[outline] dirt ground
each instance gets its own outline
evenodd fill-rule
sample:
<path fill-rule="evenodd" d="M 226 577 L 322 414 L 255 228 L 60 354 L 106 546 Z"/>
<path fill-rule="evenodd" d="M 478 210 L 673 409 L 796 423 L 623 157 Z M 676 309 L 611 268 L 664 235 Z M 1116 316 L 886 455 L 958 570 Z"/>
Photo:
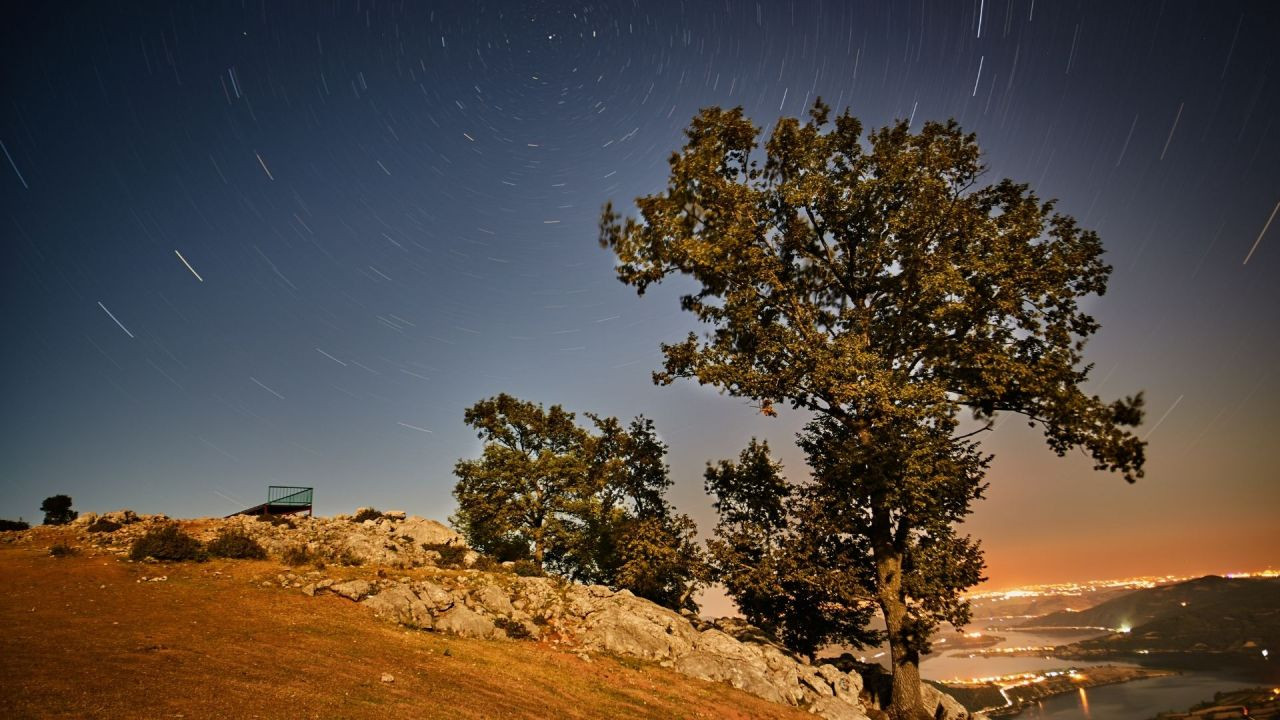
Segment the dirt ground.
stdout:
<path fill-rule="evenodd" d="M 531 642 L 468 640 L 401 628 L 376 620 L 361 607 L 331 595 L 307 597 L 298 591 L 261 585 L 284 569 L 273 561 L 214 561 L 198 564 L 140 564 L 86 547 L 71 557 L 51 557 L 47 550 L 61 536 L 40 528 L 34 542 L 0 543 L 0 714 L 7 718 L 69 717 L 80 718 L 711 718 L 812 718 L 806 713 L 769 703 L 722 685 L 694 680 L 650 664 L 598 656 L 587 662 L 573 655 Z M 381 682 L 383 672 L 395 676 L 392 683 Z M 164 581 L 139 581 L 144 577 L 165 576 Z"/>

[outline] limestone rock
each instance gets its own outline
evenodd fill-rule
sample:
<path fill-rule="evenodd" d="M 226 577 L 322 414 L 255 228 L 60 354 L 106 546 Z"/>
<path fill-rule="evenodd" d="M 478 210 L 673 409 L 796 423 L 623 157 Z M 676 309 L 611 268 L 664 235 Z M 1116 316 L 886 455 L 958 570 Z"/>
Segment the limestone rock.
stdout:
<path fill-rule="evenodd" d="M 926 711 L 937 720 L 967 720 L 972 716 L 956 699 L 927 683 L 921 683 L 921 690 L 922 701 Z"/>
<path fill-rule="evenodd" d="M 832 685 L 812 667 L 808 666 L 802 666 L 798 668 L 798 677 L 806 692 L 811 692 L 820 697 L 827 697 L 834 696 L 834 691 Z"/>
<path fill-rule="evenodd" d="M 453 607 L 456 601 L 455 596 L 439 585 L 435 583 L 423 581 L 412 584 L 412 588 L 420 599 L 435 611 L 443 611 Z"/>
<path fill-rule="evenodd" d="M 597 602 L 584 620 L 584 631 L 578 640 L 584 648 L 654 660 L 674 659 L 690 652 L 697 634 L 687 621 L 674 612 L 640 599 L 614 597 L 603 603 Z"/>
<path fill-rule="evenodd" d="M 122 509 L 103 514 L 101 518 L 107 520 L 123 525 L 127 525 L 139 522 L 139 517 L 135 512 L 129 509 Z"/>
<path fill-rule="evenodd" d="M 762 663 L 754 663 L 698 651 L 677 658 L 673 666 L 676 671 L 689 676 L 710 681 L 722 682 L 761 698 L 781 704 L 791 704 L 783 692 L 772 683 Z"/>
<path fill-rule="evenodd" d="M 373 587 L 367 580 L 357 579 L 331 585 L 328 589 L 332 592 L 338 595 L 357 602 L 360 601 L 373 592 Z"/>
<path fill-rule="evenodd" d="M 407 585 L 397 584 L 383 590 L 377 594 L 365 598 L 362 604 L 372 609 L 375 615 L 409 627 L 424 629 L 431 629 L 434 625 L 430 608 Z"/>
<path fill-rule="evenodd" d="M 415 547 L 420 548 L 422 544 L 435 545 L 433 544 L 466 545 L 460 535 L 441 523 L 416 516 L 410 516 L 399 522 L 397 529 L 397 533 L 402 536 L 411 538 Z"/>
<path fill-rule="evenodd" d="M 844 699 L 832 696 L 822 698 L 809 705 L 809 712 L 828 720 L 870 720 L 860 705 L 852 704 Z"/>
<path fill-rule="evenodd" d="M 516 611 L 508 594 L 496 585 L 488 584 L 475 593 L 475 599 L 483 608 L 494 614 L 509 617 Z"/>
<path fill-rule="evenodd" d="M 861 675 L 854 671 L 846 673 L 842 672 L 833 665 L 825 663 L 817 666 L 816 671 L 832 688 L 837 697 L 848 695 L 857 698 L 863 689 L 863 681 Z"/>
<path fill-rule="evenodd" d="M 466 637 L 474 637 L 485 638 L 497 636 L 498 630 L 492 620 L 472 610 L 461 604 L 457 604 L 435 619 L 435 629 L 440 631 L 447 632 Z"/>

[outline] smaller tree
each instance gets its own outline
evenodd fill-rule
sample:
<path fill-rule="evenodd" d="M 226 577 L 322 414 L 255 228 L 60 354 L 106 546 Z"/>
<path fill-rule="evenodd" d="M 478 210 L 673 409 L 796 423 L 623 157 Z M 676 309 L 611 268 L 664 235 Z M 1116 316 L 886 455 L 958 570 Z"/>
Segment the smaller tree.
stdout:
<path fill-rule="evenodd" d="M 704 555 L 696 540 L 696 524 L 688 516 L 677 513 L 664 496 L 672 484 L 665 458 L 668 446 L 661 441 L 651 420 L 637 416 L 626 429 L 617 419 L 590 415 L 598 432 L 592 435 L 589 449 L 592 495 L 583 507 L 582 540 L 593 551 L 579 562 L 580 567 L 591 567 L 595 575 L 589 580 L 618 587 L 672 609 L 697 610 L 692 595 L 706 583 L 707 570 Z"/>
<path fill-rule="evenodd" d="M 43 501 L 40 509 L 45 513 L 44 525 L 61 525 L 70 523 L 78 517 L 78 512 L 72 510 L 72 498 L 64 494 L 59 494 L 47 498 Z"/>
<path fill-rule="evenodd" d="M 714 506 L 719 515 L 714 538 L 707 543 L 714 578 L 722 582 L 747 620 L 776 636 L 786 647 L 813 658 L 821 647 L 833 643 L 861 647 L 878 639 L 877 633 L 865 629 L 874 610 L 872 601 L 856 578 L 843 569 L 857 565 L 857 555 L 864 550 L 830 530 L 831 516 L 824 505 L 826 499 L 812 487 L 793 485 L 781 476 L 782 466 L 770 456 L 768 444 L 753 439 L 736 462 L 725 460 L 707 467 L 705 474 L 707 492 L 716 498 Z"/>
<path fill-rule="evenodd" d="M 697 609 L 691 597 L 705 582 L 705 566 L 692 519 L 675 512 L 663 495 L 671 484 L 665 459 L 667 447 L 658 437 L 652 421 L 638 417 L 627 427 L 616 419 L 587 414 L 595 431 L 577 426 L 573 415 L 557 405 L 547 409 L 504 394 L 475 404 L 464 416 L 485 442 L 480 459 L 460 460 L 454 468 L 459 480 L 454 492 L 459 506 L 451 520 L 472 547 L 504 560 L 531 562 L 540 574 L 547 569 L 576 581 L 612 585 L 674 609 Z"/>
<path fill-rule="evenodd" d="M 454 468 L 459 480 L 453 491 L 460 507 L 451 520 L 472 547 L 503 560 L 529 559 L 542 571 L 550 548 L 562 543 L 565 517 L 587 490 L 586 466 L 581 450 L 587 434 L 574 423 L 574 415 L 555 404 L 550 409 L 503 394 L 477 403 L 465 411 L 464 419 L 484 442 L 481 459 L 459 461 Z"/>

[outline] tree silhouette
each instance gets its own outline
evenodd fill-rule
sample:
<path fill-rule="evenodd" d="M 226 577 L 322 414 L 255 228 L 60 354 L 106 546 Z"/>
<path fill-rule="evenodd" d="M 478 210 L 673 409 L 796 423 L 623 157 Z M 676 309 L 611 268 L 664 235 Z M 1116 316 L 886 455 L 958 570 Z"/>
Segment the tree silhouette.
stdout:
<path fill-rule="evenodd" d="M 44 524 L 49 525 L 61 525 L 69 523 L 78 517 L 78 512 L 72 510 L 72 498 L 64 494 L 59 494 L 46 498 L 39 509 L 45 513 Z"/>

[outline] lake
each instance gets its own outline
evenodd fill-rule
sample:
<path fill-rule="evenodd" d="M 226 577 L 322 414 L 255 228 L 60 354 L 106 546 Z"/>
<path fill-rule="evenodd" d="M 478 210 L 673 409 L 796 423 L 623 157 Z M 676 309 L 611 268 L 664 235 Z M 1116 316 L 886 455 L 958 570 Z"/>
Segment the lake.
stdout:
<path fill-rule="evenodd" d="M 1205 673 L 1188 673 L 1183 675 L 1155 678 L 1081 690 L 1077 693 L 1048 698 L 1025 710 L 1018 716 L 1018 720 L 1146 720 L 1165 710 L 1184 710 L 1201 701 L 1211 699 L 1216 692 L 1257 686 L 1257 683 L 1246 683 Z"/>
<path fill-rule="evenodd" d="M 1018 720 L 1145 720 L 1164 710 L 1183 710 L 1198 702 L 1212 698 L 1215 692 L 1257 685 L 1206 672 L 1189 672 L 1184 674 L 1092 688 L 1075 693 L 1050 697 L 1023 711 Z M 1009 657 L 987 658 L 974 656 L 968 651 L 944 651 L 926 657 L 921 666 L 922 677 L 934 680 L 998 676 L 1027 671 L 1108 664 L 1117 665 L 1127 663 L 1073 661 L 1042 657 Z M 1073 633 L 1041 633 L 1000 629 L 983 632 L 1006 637 L 994 648 L 1061 645 L 1097 636 L 1097 631 Z"/>

